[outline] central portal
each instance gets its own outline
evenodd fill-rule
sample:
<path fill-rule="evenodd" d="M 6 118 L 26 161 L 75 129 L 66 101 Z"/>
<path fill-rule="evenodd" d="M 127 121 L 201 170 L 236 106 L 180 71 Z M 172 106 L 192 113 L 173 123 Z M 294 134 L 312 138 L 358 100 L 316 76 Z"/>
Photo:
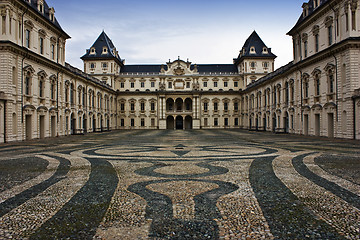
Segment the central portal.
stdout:
<path fill-rule="evenodd" d="M 180 130 L 184 129 L 183 126 L 183 117 L 181 116 L 177 116 L 176 119 L 176 129 L 182 129 Z"/>

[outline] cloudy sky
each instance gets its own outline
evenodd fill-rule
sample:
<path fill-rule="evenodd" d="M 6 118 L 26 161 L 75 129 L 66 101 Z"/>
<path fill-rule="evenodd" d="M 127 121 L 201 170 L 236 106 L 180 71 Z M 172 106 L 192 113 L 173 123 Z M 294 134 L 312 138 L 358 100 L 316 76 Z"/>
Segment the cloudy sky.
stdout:
<path fill-rule="evenodd" d="M 55 8 L 56 16 L 62 27 L 72 38 L 67 43 L 67 62 L 83 70 L 83 65 L 80 58 L 94 42 L 100 34 L 104 30 L 112 40 L 120 54 L 121 58 L 125 59 L 127 64 L 161 64 L 179 58 L 199 64 L 213 63 L 224 64 L 232 63 L 232 59 L 237 57 L 241 48 L 246 40 L 255 29 L 268 47 L 272 48 L 272 52 L 278 56 L 275 62 L 277 68 L 292 60 L 292 39 L 285 34 L 294 26 L 302 11 L 301 6 L 304 0 L 185 0 L 178 1 L 169 0 L 47 0 L 48 4 Z"/>

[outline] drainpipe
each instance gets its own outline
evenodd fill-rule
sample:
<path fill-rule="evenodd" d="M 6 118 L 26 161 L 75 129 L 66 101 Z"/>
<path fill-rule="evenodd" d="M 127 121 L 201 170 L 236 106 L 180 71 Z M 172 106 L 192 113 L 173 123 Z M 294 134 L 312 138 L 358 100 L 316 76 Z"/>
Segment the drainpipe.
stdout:
<path fill-rule="evenodd" d="M 21 117 L 22 125 L 24 122 L 24 108 L 23 110 L 24 104 L 23 87 L 24 73 L 24 69 L 23 71 L 24 65 L 24 61 L 26 57 L 26 54 L 22 59 L 21 77 L 21 111 L 22 115 Z M 24 27 L 24 17 L 27 12 L 29 8 L 28 5 L 27 7 L 23 14 L 22 15 L 22 28 L 21 39 L 21 43 L 22 49 L 24 46 Z"/>

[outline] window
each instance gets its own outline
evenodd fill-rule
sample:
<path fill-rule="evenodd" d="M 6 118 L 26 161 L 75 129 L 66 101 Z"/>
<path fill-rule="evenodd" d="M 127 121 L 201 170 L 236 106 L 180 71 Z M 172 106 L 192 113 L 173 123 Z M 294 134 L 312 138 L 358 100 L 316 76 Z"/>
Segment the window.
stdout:
<path fill-rule="evenodd" d="M 108 51 L 107 47 L 103 47 L 103 51 L 102 54 L 107 54 L 108 52 Z"/>
<path fill-rule="evenodd" d="M 125 103 L 121 103 L 120 106 L 121 111 L 125 111 Z"/>
<path fill-rule="evenodd" d="M 207 87 L 207 81 L 204 81 L 203 83 L 203 87 Z"/>
<path fill-rule="evenodd" d="M 334 76 L 332 72 L 330 72 L 329 75 L 329 92 L 330 94 L 334 93 Z"/>
<path fill-rule="evenodd" d="M 31 94 L 31 81 L 30 74 L 26 74 L 28 75 L 25 77 L 25 95 L 30 96 Z"/>
<path fill-rule="evenodd" d="M 317 75 L 315 78 L 315 94 L 316 96 L 320 96 L 320 79 Z"/>
<path fill-rule="evenodd" d="M 218 103 L 216 101 L 214 104 L 214 111 L 218 111 Z"/>
<path fill-rule="evenodd" d="M 75 89 L 74 91 L 74 86 L 75 85 L 71 84 L 70 89 L 70 102 L 73 106 L 74 102 L 74 93 Z"/>
<path fill-rule="evenodd" d="M 120 122 L 121 127 L 124 127 L 125 125 L 125 119 L 122 119 L 120 120 L 121 124 Z"/>
<path fill-rule="evenodd" d="M 238 87 L 238 81 L 235 81 L 234 83 L 234 87 Z"/>
<path fill-rule="evenodd" d="M 316 34 L 315 37 L 315 51 L 318 52 L 319 50 L 319 34 Z"/>
<path fill-rule="evenodd" d="M 328 41 L 329 45 L 332 45 L 333 41 L 333 37 L 332 30 L 333 28 L 331 24 L 328 28 Z"/>
<path fill-rule="evenodd" d="M 91 48 L 90 53 L 91 54 L 95 54 L 96 53 L 95 48 Z"/>
<path fill-rule="evenodd" d="M 108 68 L 108 64 L 106 63 L 102 63 L 102 67 L 103 69 L 107 69 Z"/>
<path fill-rule="evenodd" d="M 218 126 L 218 118 L 214 118 L 214 126 Z"/>
<path fill-rule="evenodd" d="M 204 111 L 207 112 L 208 110 L 208 103 L 206 101 L 204 104 Z"/>
<path fill-rule="evenodd" d="M 256 52 L 255 51 L 255 47 L 251 47 L 250 49 L 250 53 L 255 54 Z"/>
<path fill-rule="evenodd" d="M 53 44 L 51 44 L 51 59 L 54 60 L 55 60 L 55 45 Z"/>
<path fill-rule="evenodd" d="M 289 84 L 287 81 L 285 84 L 285 103 L 288 104 L 289 104 L 289 98 L 290 100 L 289 93 Z"/>
<path fill-rule="evenodd" d="M 224 102 L 224 111 L 228 111 L 228 103 L 226 102 Z"/>
<path fill-rule="evenodd" d="M 151 88 L 154 88 L 155 86 L 155 82 L 153 80 L 151 83 Z"/>
<path fill-rule="evenodd" d="M 155 127 L 155 119 L 153 118 L 151 118 L 151 127 Z"/>
<path fill-rule="evenodd" d="M 346 31 L 349 31 L 349 14 L 347 9 L 345 9 L 345 19 L 346 25 L 345 23 L 346 27 Z"/>
<path fill-rule="evenodd" d="M 131 88 L 134 88 L 135 87 L 135 83 L 133 82 L 131 82 L 130 85 Z"/>
<path fill-rule="evenodd" d="M 123 82 L 120 83 L 120 88 L 125 88 L 125 83 Z"/>
<path fill-rule="evenodd" d="M 155 111 L 155 102 L 151 102 L 151 111 Z"/>
<path fill-rule="evenodd" d="M 131 111 L 135 111 L 135 104 L 133 103 L 131 103 L 130 106 Z"/>
<path fill-rule="evenodd" d="M 255 68 L 256 67 L 256 63 L 255 62 L 251 62 L 250 65 L 251 68 Z"/>
<path fill-rule="evenodd" d="M 264 68 L 268 68 L 269 64 L 268 62 L 264 62 L 263 65 Z"/>
<path fill-rule="evenodd" d="M 225 118 L 224 121 L 225 126 L 228 126 L 228 118 Z"/>
<path fill-rule="evenodd" d="M 141 84 L 141 88 L 144 88 L 145 86 L 145 82 L 142 81 Z"/>
<path fill-rule="evenodd" d="M 235 126 L 238 126 L 239 124 L 239 119 L 237 118 L 234 119 L 235 123 L 234 122 Z"/>
<path fill-rule="evenodd" d="M 91 63 L 90 65 L 90 69 L 95 69 L 95 63 Z"/>
<path fill-rule="evenodd" d="M 141 118 L 141 127 L 145 127 L 145 119 L 143 118 Z"/>
<path fill-rule="evenodd" d="M 228 87 L 228 82 L 226 80 L 224 83 L 224 88 Z"/>
<path fill-rule="evenodd" d="M 140 105 L 142 113 L 144 110 L 145 112 L 145 103 L 143 102 L 142 101 Z"/>
<path fill-rule="evenodd" d="M 208 126 L 208 118 L 204 118 L 204 125 L 205 127 Z"/>
<path fill-rule="evenodd" d="M 131 127 L 134 127 L 135 125 L 135 119 L 132 118 L 131 121 Z"/>
<path fill-rule="evenodd" d="M 186 82 L 186 88 L 190 88 L 191 85 L 190 82 Z"/>
<path fill-rule="evenodd" d="M 216 80 L 214 83 L 214 87 L 218 87 L 218 82 Z"/>
<path fill-rule="evenodd" d="M 25 46 L 28 48 L 30 48 L 30 30 L 26 29 L 25 32 Z"/>
<path fill-rule="evenodd" d="M 238 102 L 235 102 L 234 105 L 234 111 L 238 111 Z"/>
<path fill-rule="evenodd" d="M 55 82 L 52 82 L 51 85 L 50 93 L 51 95 L 51 99 L 54 100 L 55 99 L 55 95 L 56 91 L 55 93 L 56 89 Z"/>
<path fill-rule="evenodd" d="M 172 87 L 172 82 L 168 82 L 168 88 L 171 89 Z"/>
<path fill-rule="evenodd" d="M 306 58 L 308 55 L 308 43 L 306 40 L 304 43 L 304 57 Z"/>
<path fill-rule="evenodd" d="M 39 97 L 42 98 L 44 97 L 44 79 L 45 78 L 41 77 L 39 83 Z"/>
<path fill-rule="evenodd" d="M 352 19 L 352 30 L 356 31 L 356 11 L 354 10 L 353 9 L 351 13 Z"/>
<path fill-rule="evenodd" d="M 42 37 L 40 37 L 39 41 L 40 47 L 39 45 L 40 50 L 40 54 L 44 54 L 44 38 Z"/>
<path fill-rule="evenodd" d="M 304 97 L 307 98 L 309 97 L 309 84 L 307 80 L 305 83 L 304 81 Z"/>

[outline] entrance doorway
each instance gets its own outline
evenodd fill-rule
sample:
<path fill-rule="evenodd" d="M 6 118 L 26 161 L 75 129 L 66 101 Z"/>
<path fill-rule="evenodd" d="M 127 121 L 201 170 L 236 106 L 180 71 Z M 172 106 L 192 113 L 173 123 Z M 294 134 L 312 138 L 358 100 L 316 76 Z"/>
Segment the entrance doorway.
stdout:
<path fill-rule="evenodd" d="M 174 117 L 172 116 L 168 116 L 167 119 L 167 129 L 172 129 L 173 131 L 174 127 Z"/>
<path fill-rule="evenodd" d="M 76 134 L 76 119 L 72 113 L 70 120 L 71 118 L 70 122 L 71 121 L 70 125 L 71 133 L 72 135 Z"/>
<path fill-rule="evenodd" d="M 315 114 L 315 136 L 320 136 L 320 114 Z"/>
<path fill-rule="evenodd" d="M 32 139 L 32 115 L 26 115 L 25 118 L 25 125 L 26 131 L 25 129 L 26 135 L 26 140 L 28 140 Z"/>
<path fill-rule="evenodd" d="M 304 117 L 304 135 L 308 135 L 309 125 L 309 119 L 308 114 L 305 114 Z"/>
<path fill-rule="evenodd" d="M 185 119 L 185 129 L 192 129 L 192 117 L 190 116 L 186 116 Z"/>
<path fill-rule="evenodd" d="M 51 116 L 51 137 L 56 137 L 56 118 L 55 116 Z"/>
<path fill-rule="evenodd" d="M 334 136 L 334 114 L 332 113 L 328 113 L 328 136 L 329 138 L 333 138 Z"/>
<path fill-rule="evenodd" d="M 176 129 L 184 129 L 183 121 L 183 117 L 181 116 L 177 116 L 176 119 Z"/>
<path fill-rule="evenodd" d="M 285 116 L 283 119 L 284 121 L 284 132 L 287 133 L 289 132 L 289 115 L 286 111 Z"/>
<path fill-rule="evenodd" d="M 45 138 L 45 116 L 40 116 L 39 118 L 40 138 L 41 139 Z"/>
<path fill-rule="evenodd" d="M 83 129 L 84 133 L 87 133 L 87 119 L 85 114 L 84 113 L 83 120 Z"/>

